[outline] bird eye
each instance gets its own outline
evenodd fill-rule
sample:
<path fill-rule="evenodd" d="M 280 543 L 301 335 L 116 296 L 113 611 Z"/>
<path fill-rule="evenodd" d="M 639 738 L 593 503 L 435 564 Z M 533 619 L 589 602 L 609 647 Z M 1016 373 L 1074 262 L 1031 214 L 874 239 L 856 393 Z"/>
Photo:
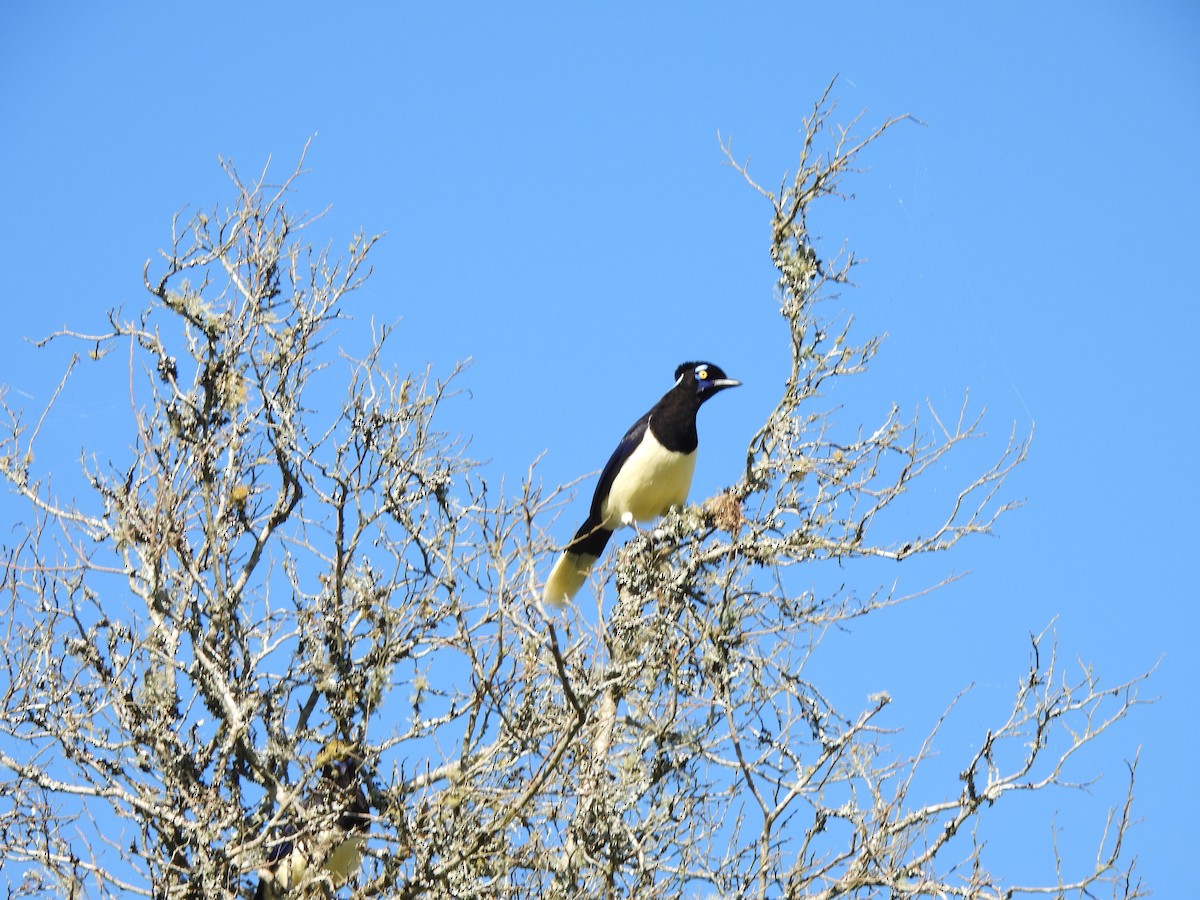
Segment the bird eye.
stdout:
<path fill-rule="evenodd" d="M 700 366 L 695 369 L 695 374 L 697 379 L 702 381 L 708 379 L 708 371 L 706 366 Z"/>

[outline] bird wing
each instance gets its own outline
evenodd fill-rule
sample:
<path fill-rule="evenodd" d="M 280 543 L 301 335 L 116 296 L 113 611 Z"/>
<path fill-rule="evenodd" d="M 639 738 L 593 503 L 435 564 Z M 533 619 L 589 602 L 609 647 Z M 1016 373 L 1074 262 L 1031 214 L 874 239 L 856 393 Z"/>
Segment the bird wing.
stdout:
<path fill-rule="evenodd" d="M 615 479 L 621 468 L 642 440 L 648 428 L 652 410 L 639 419 L 626 433 L 610 457 L 603 469 L 592 500 L 589 521 L 599 523 L 603 520 L 601 506 L 608 495 Z"/>

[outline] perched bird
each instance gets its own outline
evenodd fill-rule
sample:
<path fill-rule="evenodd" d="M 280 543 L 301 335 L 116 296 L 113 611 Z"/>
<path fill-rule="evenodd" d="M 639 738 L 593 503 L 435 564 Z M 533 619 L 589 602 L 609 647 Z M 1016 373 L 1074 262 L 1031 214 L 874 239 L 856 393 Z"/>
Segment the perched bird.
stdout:
<path fill-rule="evenodd" d="M 337 888 L 358 871 L 370 821 L 370 807 L 361 776 L 361 758 L 351 745 L 343 741 L 333 739 L 324 747 L 315 762 L 320 773 L 318 782 L 306 804 L 305 820 L 323 824 L 319 827 L 287 826 L 269 846 L 265 866 L 260 870 L 256 900 L 279 900 L 286 897 L 314 896 L 313 891 L 301 891 L 306 884 Z M 313 871 L 315 863 L 321 871 Z"/>
<path fill-rule="evenodd" d="M 685 362 L 675 370 L 676 384 L 628 430 L 602 471 L 588 516 L 554 566 L 545 587 L 544 601 L 562 606 L 576 594 L 617 527 L 657 517 L 685 503 L 694 473 L 698 440 L 695 417 L 701 405 L 722 390 L 738 386 L 741 382 L 728 378 L 720 368 L 708 362 Z"/>

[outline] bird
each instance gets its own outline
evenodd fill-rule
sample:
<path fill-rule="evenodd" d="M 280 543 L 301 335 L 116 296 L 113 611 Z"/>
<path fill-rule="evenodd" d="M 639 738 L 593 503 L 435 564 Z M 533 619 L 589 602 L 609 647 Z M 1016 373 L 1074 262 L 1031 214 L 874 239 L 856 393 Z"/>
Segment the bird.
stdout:
<path fill-rule="evenodd" d="M 314 762 L 321 775 L 307 803 L 306 818 L 323 823 L 315 833 L 307 833 L 293 825 L 285 826 L 267 851 L 265 864 L 260 870 L 255 900 L 279 900 L 292 896 L 308 896 L 313 892 L 302 890 L 306 884 L 339 887 L 351 878 L 359 868 L 370 822 L 370 807 L 361 776 L 361 757 L 349 743 L 334 739 L 325 745 Z M 321 871 L 313 871 L 315 862 Z"/>
<path fill-rule="evenodd" d="M 602 471 L 591 504 L 589 515 L 555 563 L 544 588 L 544 602 L 562 607 L 578 592 L 617 527 L 653 519 L 685 503 L 694 473 L 698 443 L 696 416 L 701 405 L 718 393 L 741 384 L 711 362 L 693 361 L 680 364 L 675 370 L 675 385 L 626 432 Z"/>

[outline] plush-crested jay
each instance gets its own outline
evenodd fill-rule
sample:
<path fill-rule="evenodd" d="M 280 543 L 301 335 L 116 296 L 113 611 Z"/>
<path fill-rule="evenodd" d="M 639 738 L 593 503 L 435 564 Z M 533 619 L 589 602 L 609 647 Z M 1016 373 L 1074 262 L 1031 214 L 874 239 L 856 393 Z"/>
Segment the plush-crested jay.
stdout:
<path fill-rule="evenodd" d="M 562 606 L 576 594 L 616 528 L 637 521 L 647 521 L 685 503 L 694 472 L 698 442 L 696 415 L 702 404 L 722 390 L 740 385 L 739 381 L 728 378 L 720 368 L 708 362 L 685 362 L 676 369 L 674 386 L 627 431 L 601 473 L 588 516 L 554 566 L 544 589 L 544 601 Z"/>
<path fill-rule="evenodd" d="M 340 886 L 356 873 L 359 867 L 370 821 L 369 802 L 362 782 L 361 759 L 353 747 L 344 741 L 334 740 L 325 745 L 315 762 L 320 774 L 318 782 L 307 802 L 307 818 L 328 825 L 312 833 L 296 826 L 284 828 L 278 838 L 267 845 L 266 863 L 260 871 L 256 900 L 278 900 L 292 896 L 308 896 L 312 892 L 301 892 L 302 885 L 323 883 L 332 888 Z"/>

